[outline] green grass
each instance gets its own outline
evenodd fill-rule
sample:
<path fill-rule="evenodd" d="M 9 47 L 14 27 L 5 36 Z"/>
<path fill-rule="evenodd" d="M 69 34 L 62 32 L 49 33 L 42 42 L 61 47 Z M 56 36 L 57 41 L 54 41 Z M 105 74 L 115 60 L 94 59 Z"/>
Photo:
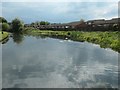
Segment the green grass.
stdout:
<path fill-rule="evenodd" d="M 9 34 L 7 32 L 3 32 L 3 33 L 2 35 L 2 31 L 0 31 L 0 42 L 7 38 Z"/>
<path fill-rule="evenodd" d="M 118 31 L 110 32 L 108 31 L 104 32 L 98 31 L 90 32 L 74 31 L 56 31 L 44 30 L 40 31 L 42 30 L 27 29 L 22 32 L 26 34 L 26 35 L 39 36 L 45 36 L 57 38 L 65 39 L 66 37 L 72 40 L 77 41 L 84 42 L 82 41 L 87 41 L 93 43 L 98 44 L 101 46 L 99 47 L 106 48 L 110 48 L 114 50 L 119 52 L 120 54 L 120 44 L 118 36 L 120 35 L 120 32 Z"/>

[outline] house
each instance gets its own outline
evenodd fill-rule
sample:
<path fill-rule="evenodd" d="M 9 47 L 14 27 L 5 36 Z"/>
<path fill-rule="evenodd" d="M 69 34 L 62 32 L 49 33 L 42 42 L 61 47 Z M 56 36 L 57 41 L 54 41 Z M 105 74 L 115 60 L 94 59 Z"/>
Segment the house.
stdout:
<path fill-rule="evenodd" d="M 104 25 L 105 23 L 105 19 L 101 19 L 97 20 L 90 20 L 85 23 L 88 25 L 92 25 L 94 28 L 95 25 L 99 26 L 97 25 Z"/>
<path fill-rule="evenodd" d="M 110 20 L 101 19 L 95 20 L 89 20 L 85 22 L 82 22 L 82 23 L 79 21 L 67 23 L 59 24 L 61 23 L 55 23 L 47 25 L 34 25 L 26 24 L 25 27 L 32 27 L 42 30 L 46 30 L 46 29 L 50 30 L 48 29 L 53 30 L 62 30 L 67 29 L 71 30 L 74 29 L 72 30 L 77 29 L 92 30 L 101 30 L 105 29 L 106 30 L 111 26 L 115 25 L 119 26 L 120 22 L 120 18 L 114 18 Z"/>

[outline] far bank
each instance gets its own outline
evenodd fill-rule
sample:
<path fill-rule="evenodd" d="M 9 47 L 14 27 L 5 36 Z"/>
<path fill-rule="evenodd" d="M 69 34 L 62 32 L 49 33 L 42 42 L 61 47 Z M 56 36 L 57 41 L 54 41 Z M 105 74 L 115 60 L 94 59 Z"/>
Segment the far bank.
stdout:
<path fill-rule="evenodd" d="M 104 31 L 106 32 L 98 31 L 85 32 L 81 31 L 60 31 L 44 30 L 28 29 L 26 29 L 22 32 L 26 35 L 39 36 L 44 36 L 63 39 L 68 39 L 76 41 L 84 42 L 85 41 L 93 43 L 98 44 L 101 46 L 99 47 L 106 48 L 110 48 L 116 51 L 120 52 L 120 45 L 119 38 L 118 38 L 120 34 L 120 32 L 118 31 Z"/>

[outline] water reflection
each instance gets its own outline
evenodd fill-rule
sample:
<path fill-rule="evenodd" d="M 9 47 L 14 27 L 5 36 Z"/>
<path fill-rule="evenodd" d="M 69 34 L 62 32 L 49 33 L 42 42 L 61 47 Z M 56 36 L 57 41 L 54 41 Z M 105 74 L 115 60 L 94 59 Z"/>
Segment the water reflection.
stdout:
<path fill-rule="evenodd" d="M 25 39 L 24 38 L 23 34 L 19 33 L 13 33 L 13 37 L 12 37 L 14 42 L 18 44 L 23 43 L 21 42 Z"/>
<path fill-rule="evenodd" d="M 24 42 L 20 42 L 24 44 L 17 45 L 12 42 L 12 40 L 8 40 L 10 41 L 4 45 L 3 46 L 3 69 L 3 88 L 33 88 L 105 88 L 103 87 L 108 88 L 112 87 L 113 88 L 117 88 L 118 86 L 118 53 L 115 52 L 111 50 L 111 51 L 103 49 L 102 49 L 98 46 L 93 46 L 95 45 L 85 42 L 83 43 L 79 42 L 67 41 L 65 40 L 61 42 L 61 40 L 48 38 L 44 39 L 41 38 L 37 39 L 33 37 L 25 37 Z"/>

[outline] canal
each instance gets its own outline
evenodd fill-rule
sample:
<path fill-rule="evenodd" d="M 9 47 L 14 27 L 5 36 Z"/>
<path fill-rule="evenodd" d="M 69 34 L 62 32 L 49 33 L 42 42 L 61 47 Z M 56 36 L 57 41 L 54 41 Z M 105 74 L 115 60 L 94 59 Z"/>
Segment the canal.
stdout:
<path fill-rule="evenodd" d="M 2 87 L 5 88 L 112 88 L 117 88 L 118 86 L 118 53 L 110 49 L 106 49 L 102 48 L 98 45 L 86 42 L 78 42 L 69 40 L 65 40 L 57 39 L 46 37 L 47 38 L 42 37 L 24 36 L 21 35 L 17 36 L 18 35 L 11 37 L 7 42 L 2 45 Z"/>

